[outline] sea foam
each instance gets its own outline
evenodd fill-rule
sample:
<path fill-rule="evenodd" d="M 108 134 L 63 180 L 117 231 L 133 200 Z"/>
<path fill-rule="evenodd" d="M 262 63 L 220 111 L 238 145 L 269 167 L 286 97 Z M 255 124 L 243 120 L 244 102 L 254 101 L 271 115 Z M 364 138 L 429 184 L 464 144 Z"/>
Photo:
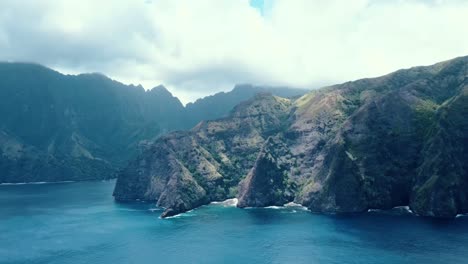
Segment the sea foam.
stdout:
<path fill-rule="evenodd" d="M 269 209 L 277 209 L 275 210 L 280 209 L 285 208 L 282 206 L 268 206 L 264 208 Z"/>
<path fill-rule="evenodd" d="M 72 183 L 75 181 L 61 181 L 51 182 L 47 182 L 41 181 L 43 182 L 29 182 L 11 183 L 0 183 L 0 186 L 4 186 L 19 185 L 34 185 L 51 184 L 68 183 Z"/>
<path fill-rule="evenodd" d="M 225 207 L 236 207 L 238 203 L 238 199 L 236 198 L 231 198 L 233 199 L 228 199 L 224 201 L 219 201 L 211 202 L 211 204 L 216 205 L 221 205 Z"/>
<path fill-rule="evenodd" d="M 410 208 L 409 206 L 397 206 L 392 209 L 403 210 L 409 213 L 413 214 L 413 212 Z"/>
<path fill-rule="evenodd" d="M 164 218 L 165 219 L 171 219 L 176 218 L 189 217 L 196 216 L 196 214 L 194 212 L 195 209 L 191 209 L 193 210 L 190 210 L 186 212 L 181 213 L 171 216 Z M 160 216 L 159 219 L 162 219 Z"/>

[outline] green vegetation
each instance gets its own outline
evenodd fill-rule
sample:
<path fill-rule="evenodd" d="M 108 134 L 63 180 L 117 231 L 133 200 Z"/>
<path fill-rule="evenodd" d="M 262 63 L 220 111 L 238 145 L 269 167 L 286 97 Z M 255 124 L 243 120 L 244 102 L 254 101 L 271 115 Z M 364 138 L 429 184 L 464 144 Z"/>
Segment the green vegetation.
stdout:
<path fill-rule="evenodd" d="M 428 137 L 432 128 L 434 127 L 435 123 L 434 123 L 438 106 L 437 104 L 430 100 L 425 100 L 415 105 L 415 115 L 416 129 L 419 137 L 424 138 Z"/>

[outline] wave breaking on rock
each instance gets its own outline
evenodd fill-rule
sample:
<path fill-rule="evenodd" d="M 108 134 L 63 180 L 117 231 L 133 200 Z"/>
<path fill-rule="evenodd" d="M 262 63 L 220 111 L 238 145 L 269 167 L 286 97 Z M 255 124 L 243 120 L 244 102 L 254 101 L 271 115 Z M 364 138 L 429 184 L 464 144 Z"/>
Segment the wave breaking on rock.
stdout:
<path fill-rule="evenodd" d="M 212 202 L 209 204 L 217 205 L 221 205 L 225 207 L 236 207 L 238 203 L 238 199 L 236 198 L 232 198 L 222 201 L 218 201 Z"/>

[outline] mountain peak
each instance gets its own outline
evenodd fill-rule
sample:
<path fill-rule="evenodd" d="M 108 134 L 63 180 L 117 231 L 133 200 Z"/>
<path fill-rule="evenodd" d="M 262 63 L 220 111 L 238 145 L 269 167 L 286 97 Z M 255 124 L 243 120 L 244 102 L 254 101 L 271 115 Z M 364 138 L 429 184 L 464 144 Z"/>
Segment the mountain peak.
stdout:
<path fill-rule="evenodd" d="M 232 91 L 241 91 L 251 89 L 257 87 L 255 86 L 254 85 L 245 83 L 246 84 L 236 84 L 233 89 Z"/>
<path fill-rule="evenodd" d="M 162 84 L 155 87 L 150 90 L 149 91 L 149 92 L 159 94 L 157 95 L 164 96 L 169 96 L 173 97 L 172 93 L 163 85 Z"/>

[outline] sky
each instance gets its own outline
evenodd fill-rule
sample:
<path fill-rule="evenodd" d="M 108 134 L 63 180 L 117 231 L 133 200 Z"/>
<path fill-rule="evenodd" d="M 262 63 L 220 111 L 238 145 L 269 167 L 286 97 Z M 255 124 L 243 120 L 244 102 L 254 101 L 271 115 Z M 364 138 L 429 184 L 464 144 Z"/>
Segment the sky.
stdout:
<path fill-rule="evenodd" d="M 250 83 L 260 85 L 284 85 L 312 89 L 356 79 L 381 75 L 403 68 L 420 65 L 426 65 L 460 56 L 468 55 L 468 0 L 246 0 L 28 0 L 0 0 L 0 60 L 39 63 L 65 73 L 99 72 L 127 84 L 142 84 L 147 90 L 162 83 L 185 103 L 216 92 L 231 90 L 236 83 Z"/>

